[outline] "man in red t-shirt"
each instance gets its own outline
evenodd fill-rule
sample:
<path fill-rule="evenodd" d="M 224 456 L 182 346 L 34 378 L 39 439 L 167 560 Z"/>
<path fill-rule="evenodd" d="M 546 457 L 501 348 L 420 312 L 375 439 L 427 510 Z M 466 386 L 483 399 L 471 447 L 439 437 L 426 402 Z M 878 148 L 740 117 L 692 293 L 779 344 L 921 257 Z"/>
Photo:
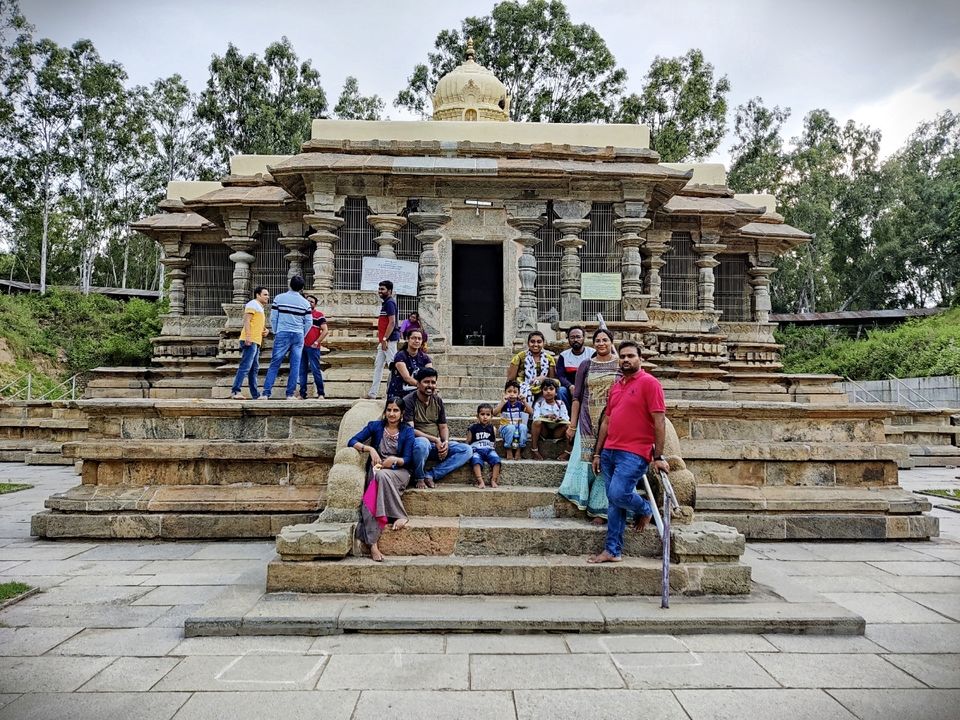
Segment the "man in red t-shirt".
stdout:
<path fill-rule="evenodd" d="M 299 376 L 299 394 L 302 399 L 308 399 L 308 368 L 313 377 L 317 390 L 317 399 L 325 399 L 325 387 L 320 364 L 321 356 L 321 344 L 328 334 L 329 330 L 325 316 L 317 307 L 317 297 L 310 295 L 307 299 L 311 307 L 312 325 L 304 337 L 303 358 L 300 365 Z"/>
<path fill-rule="evenodd" d="M 636 492 L 636 487 L 652 461 L 659 470 L 670 469 L 662 453 L 665 437 L 665 404 L 662 386 L 655 378 L 641 369 L 639 347 L 635 342 L 628 340 L 617 346 L 622 376 L 611 386 L 592 461 L 594 472 L 603 476 L 608 500 L 608 527 L 604 552 L 587 558 L 589 563 L 618 562 L 622 560 L 623 537 L 628 511 L 636 517 L 635 530 L 642 531 L 653 517 L 650 503 Z"/>

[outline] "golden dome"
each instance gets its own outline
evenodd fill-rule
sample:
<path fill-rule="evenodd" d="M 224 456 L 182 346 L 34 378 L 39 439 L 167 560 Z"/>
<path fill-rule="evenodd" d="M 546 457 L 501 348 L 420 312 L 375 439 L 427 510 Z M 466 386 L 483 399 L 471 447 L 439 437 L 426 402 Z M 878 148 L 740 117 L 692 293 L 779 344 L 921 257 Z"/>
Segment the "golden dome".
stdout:
<path fill-rule="evenodd" d="M 472 38 L 468 38 L 465 61 L 440 79 L 433 95 L 433 120 L 481 121 L 508 121 L 510 99 L 505 87 L 489 69 L 475 62 L 475 53 Z"/>

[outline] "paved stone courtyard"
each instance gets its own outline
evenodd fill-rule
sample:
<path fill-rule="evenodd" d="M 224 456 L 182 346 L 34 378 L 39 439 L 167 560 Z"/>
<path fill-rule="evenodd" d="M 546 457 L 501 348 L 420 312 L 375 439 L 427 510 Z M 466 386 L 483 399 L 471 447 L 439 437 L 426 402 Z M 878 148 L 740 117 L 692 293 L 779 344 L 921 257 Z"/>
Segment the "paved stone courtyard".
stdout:
<path fill-rule="evenodd" d="M 47 496 L 77 483 L 69 468 L 42 468 L 0 463 L 0 481 L 34 483 L 34 489 L 0 496 L 0 581 L 21 580 L 44 590 L 0 612 L 0 719 L 132 718 L 345 718 L 415 717 L 719 719 L 772 718 L 954 720 L 960 703 L 960 514 L 938 509 L 942 537 L 930 542 L 880 543 L 750 543 L 745 556 L 757 579 L 781 574 L 863 616 L 868 626 L 864 637 L 814 637 L 783 635 L 348 635 L 344 636 L 183 638 L 183 621 L 224 591 L 264 584 L 266 561 L 275 555 L 271 542 L 150 543 L 38 542 L 29 537 L 29 519 Z M 902 471 L 901 482 L 906 488 L 960 487 L 957 468 Z"/>

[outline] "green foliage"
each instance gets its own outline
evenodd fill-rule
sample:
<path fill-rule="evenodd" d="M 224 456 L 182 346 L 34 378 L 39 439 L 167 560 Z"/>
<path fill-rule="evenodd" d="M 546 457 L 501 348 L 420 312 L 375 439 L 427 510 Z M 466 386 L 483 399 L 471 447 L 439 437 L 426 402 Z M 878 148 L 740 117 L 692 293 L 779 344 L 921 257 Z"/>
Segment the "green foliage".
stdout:
<path fill-rule="evenodd" d="M 784 345 L 783 358 L 785 370 L 792 373 L 821 373 L 845 376 L 855 380 L 882 380 L 891 375 L 898 377 L 925 377 L 947 375 L 960 375 L 960 307 L 933 317 L 910 321 L 895 328 L 870 331 L 865 339 L 856 340 L 845 337 L 832 329 L 819 327 L 808 328 L 788 327 L 777 331 L 777 341 Z"/>
<path fill-rule="evenodd" d="M 334 110 L 335 115 L 340 119 L 351 120 L 381 120 L 384 107 L 384 102 L 378 95 L 364 96 L 360 93 L 358 82 L 356 78 L 348 75 Z"/>
<path fill-rule="evenodd" d="M 29 585 L 19 582 L 7 582 L 3 583 L 0 583 L 0 602 L 6 601 L 22 594 L 32 589 Z"/>
<path fill-rule="evenodd" d="M 756 97 L 737 107 L 734 126 L 735 140 L 731 148 L 732 163 L 728 175 L 728 185 L 737 192 L 775 194 L 782 182 L 786 159 L 781 134 L 783 124 L 790 117 L 790 109 L 775 106 L 771 109 L 764 106 L 762 98 Z"/>
<path fill-rule="evenodd" d="M 231 43 L 223 56 L 214 55 L 210 65 L 210 74 L 206 88 L 201 94 L 196 113 L 198 119 L 211 124 L 215 146 L 221 151 L 225 168 L 232 154 L 282 154 L 299 152 L 301 144 L 309 138 L 311 119 L 324 117 L 327 107 L 327 99 L 320 82 L 320 76 L 309 61 L 300 62 L 288 39 L 284 38 L 267 46 L 262 58 L 255 53 L 245 56 Z"/>
<path fill-rule="evenodd" d="M 0 482 L 0 494 L 6 494 L 23 490 L 32 488 L 33 485 L 22 483 L 10 483 Z M 0 601 L 4 598 L 0 597 Z"/>
<path fill-rule="evenodd" d="M 149 362 L 151 354 L 150 338 L 159 334 L 162 325 L 159 315 L 165 310 L 164 305 L 138 299 L 122 302 L 99 295 L 84 295 L 76 292 L 54 289 L 46 295 L 0 295 L 0 316 L 5 320 L 0 326 L 0 337 L 4 337 L 23 373 L 39 365 L 44 367 L 61 366 L 60 379 L 104 365 L 143 365 Z"/>
<path fill-rule="evenodd" d="M 633 94 L 623 100 L 618 115 L 619 122 L 643 122 L 650 128 L 651 147 L 659 153 L 663 162 L 678 162 L 690 160 L 701 160 L 712 153 L 720 144 L 726 132 L 727 95 L 731 85 L 725 75 L 715 80 L 713 64 L 707 63 L 700 49 L 691 49 L 683 56 L 671 58 L 656 56 L 648 72 L 640 95 Z"/>
<path fill-rule="evenodd" d="M 596 122 L 610 119 L 626 82 L 626 71 L 618 67 L 615 58 L 598 32 L 589 24 L 573 24 L 565 5 L 559 0 L 530 0 L 523 2 L 498 2 L 488 16 L 464 18 L 459 28 L 441 31 L 435 41 L 436 52 L 428 53 L 428 64 L 418 64 L 409 78 L 407 87 L 398 94 L 394 105 L 430 117 L 430 99 L 439 79 L 462 62 L 467 38 L 473 37 L 476 51 L 476 62 L 490 69 L 504 84 L 510 97 L 510 118 L 515 121 L 550 122 Z"/>

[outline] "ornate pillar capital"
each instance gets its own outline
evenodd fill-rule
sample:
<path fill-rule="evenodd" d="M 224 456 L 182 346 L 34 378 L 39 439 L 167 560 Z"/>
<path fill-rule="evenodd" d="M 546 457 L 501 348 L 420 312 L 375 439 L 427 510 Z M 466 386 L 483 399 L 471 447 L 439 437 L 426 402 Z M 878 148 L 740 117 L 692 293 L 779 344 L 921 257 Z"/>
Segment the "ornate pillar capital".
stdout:
<path fill-rule="evenodd" d="M 289 236 L 281 236 L 278 240 L 281 245 L 289 251 L 283 256 L 288 262 L 288 280 L 296 276 L 304 277 L 303 261 L 307 256 L 305 251 L 308 244 L 309 240 L 301 235 L 293 235 Z"/>
<path fill-rule="evenodd" d="M 567 321 L 579 322 L 582 318 L 581 279 L 581 263 L 578 251 L 586 242 L 579 235 L 590 226 L 590 220 L 581 218 L 573 219 L 559 218 L 554 221 L 554 225 L 561 233 L 561 237 L 556 244 L 564 250 L 560 260 L 561 299 L 560 315 L 562 320 Z M 580 207 L 574 210 L 579 213 Z"/>
<path fill-rule="evenodd" d="M 190 266 L 190 261 L 187 257 L 166 255 L 160 259 L 160 263 L 163 265 L 170 280 L 169 299 L 171 315 L 183 315 L 185 308 L 185 280 L 187 276 L 186 268 Z M 189 252 L 189 243 L 186 251 Z"/>
<path fill-rule="evenodd" d="M 621 273 L 622 277 L 622 304 L 624 321 L 646 322 L 648 317 L 645 311 L 650 303 L 650 296 L 643 294 L 643 285 L 642 274 L 643 266 L 640 248 L 647 240 L 640 234 L 649 227 L 651 221 L 643 216 L 646 207 L 641 203 L 629 203 L 642 206 L 643 214 L 640 207 L 627 209 L 632 215 L 616 219 L 613 226 L 621 233 L 617 241 L 622 247 Z"/>
<path fill-rule="evenodd" d="M 367 220 L 380 234 L 374 239 L 379 245 L 377 256 L 383 258 L 396 259 L 397 257 L 394 246 L 398 241 L 396 234 L 407 222 L 407 218 L 397 215 L 376 214 L 367 216 Z"/>
<path fill-rule="evenodd" d="M 334 246 L 338 239 L 336 232 L 344 223 L 343 219 L 335 215 L 333 211 L 327 211 L 304 215 L 304 222 L 315 231 L 308 238 L 316 243 L 313 261 L 314 279 L 312 289 L 319 293 L 327 293 L 332 292 L 334 283 Z"/>
<path fill-rule="evenodd" d="M 451 215 L 441 207 L 429 207 L 427 211 L 409 213 L 408 220 L 422 230 L 416 235 L 421 244 L 421 250 L 419 266 L 419 292 L 418 313 L 427 333 L 433 338 L 442 338 L 443 317 L 439 299 L 439 258 L 436 246 L 443 237 L 440 228 L 451 220 Z"/>
<path fill-rule="evenodd" d="M 518 236 L 512 239 L 523 249 L 517 261 L 518 275 L 520 286 L 520 295 L 516 313 L 516 337 L 522 337 L 537 327 L 537 300 L 536 293 L 537 263 L 533 248 L 541 241 L 535 234 L 544 223 L 546 219 L 544 214 L 533 214 L 541 208 L 545 213 L 545 205 L 521 208 L 526 211 L 508 216 L 507 223 L 519 232 Z"/>

